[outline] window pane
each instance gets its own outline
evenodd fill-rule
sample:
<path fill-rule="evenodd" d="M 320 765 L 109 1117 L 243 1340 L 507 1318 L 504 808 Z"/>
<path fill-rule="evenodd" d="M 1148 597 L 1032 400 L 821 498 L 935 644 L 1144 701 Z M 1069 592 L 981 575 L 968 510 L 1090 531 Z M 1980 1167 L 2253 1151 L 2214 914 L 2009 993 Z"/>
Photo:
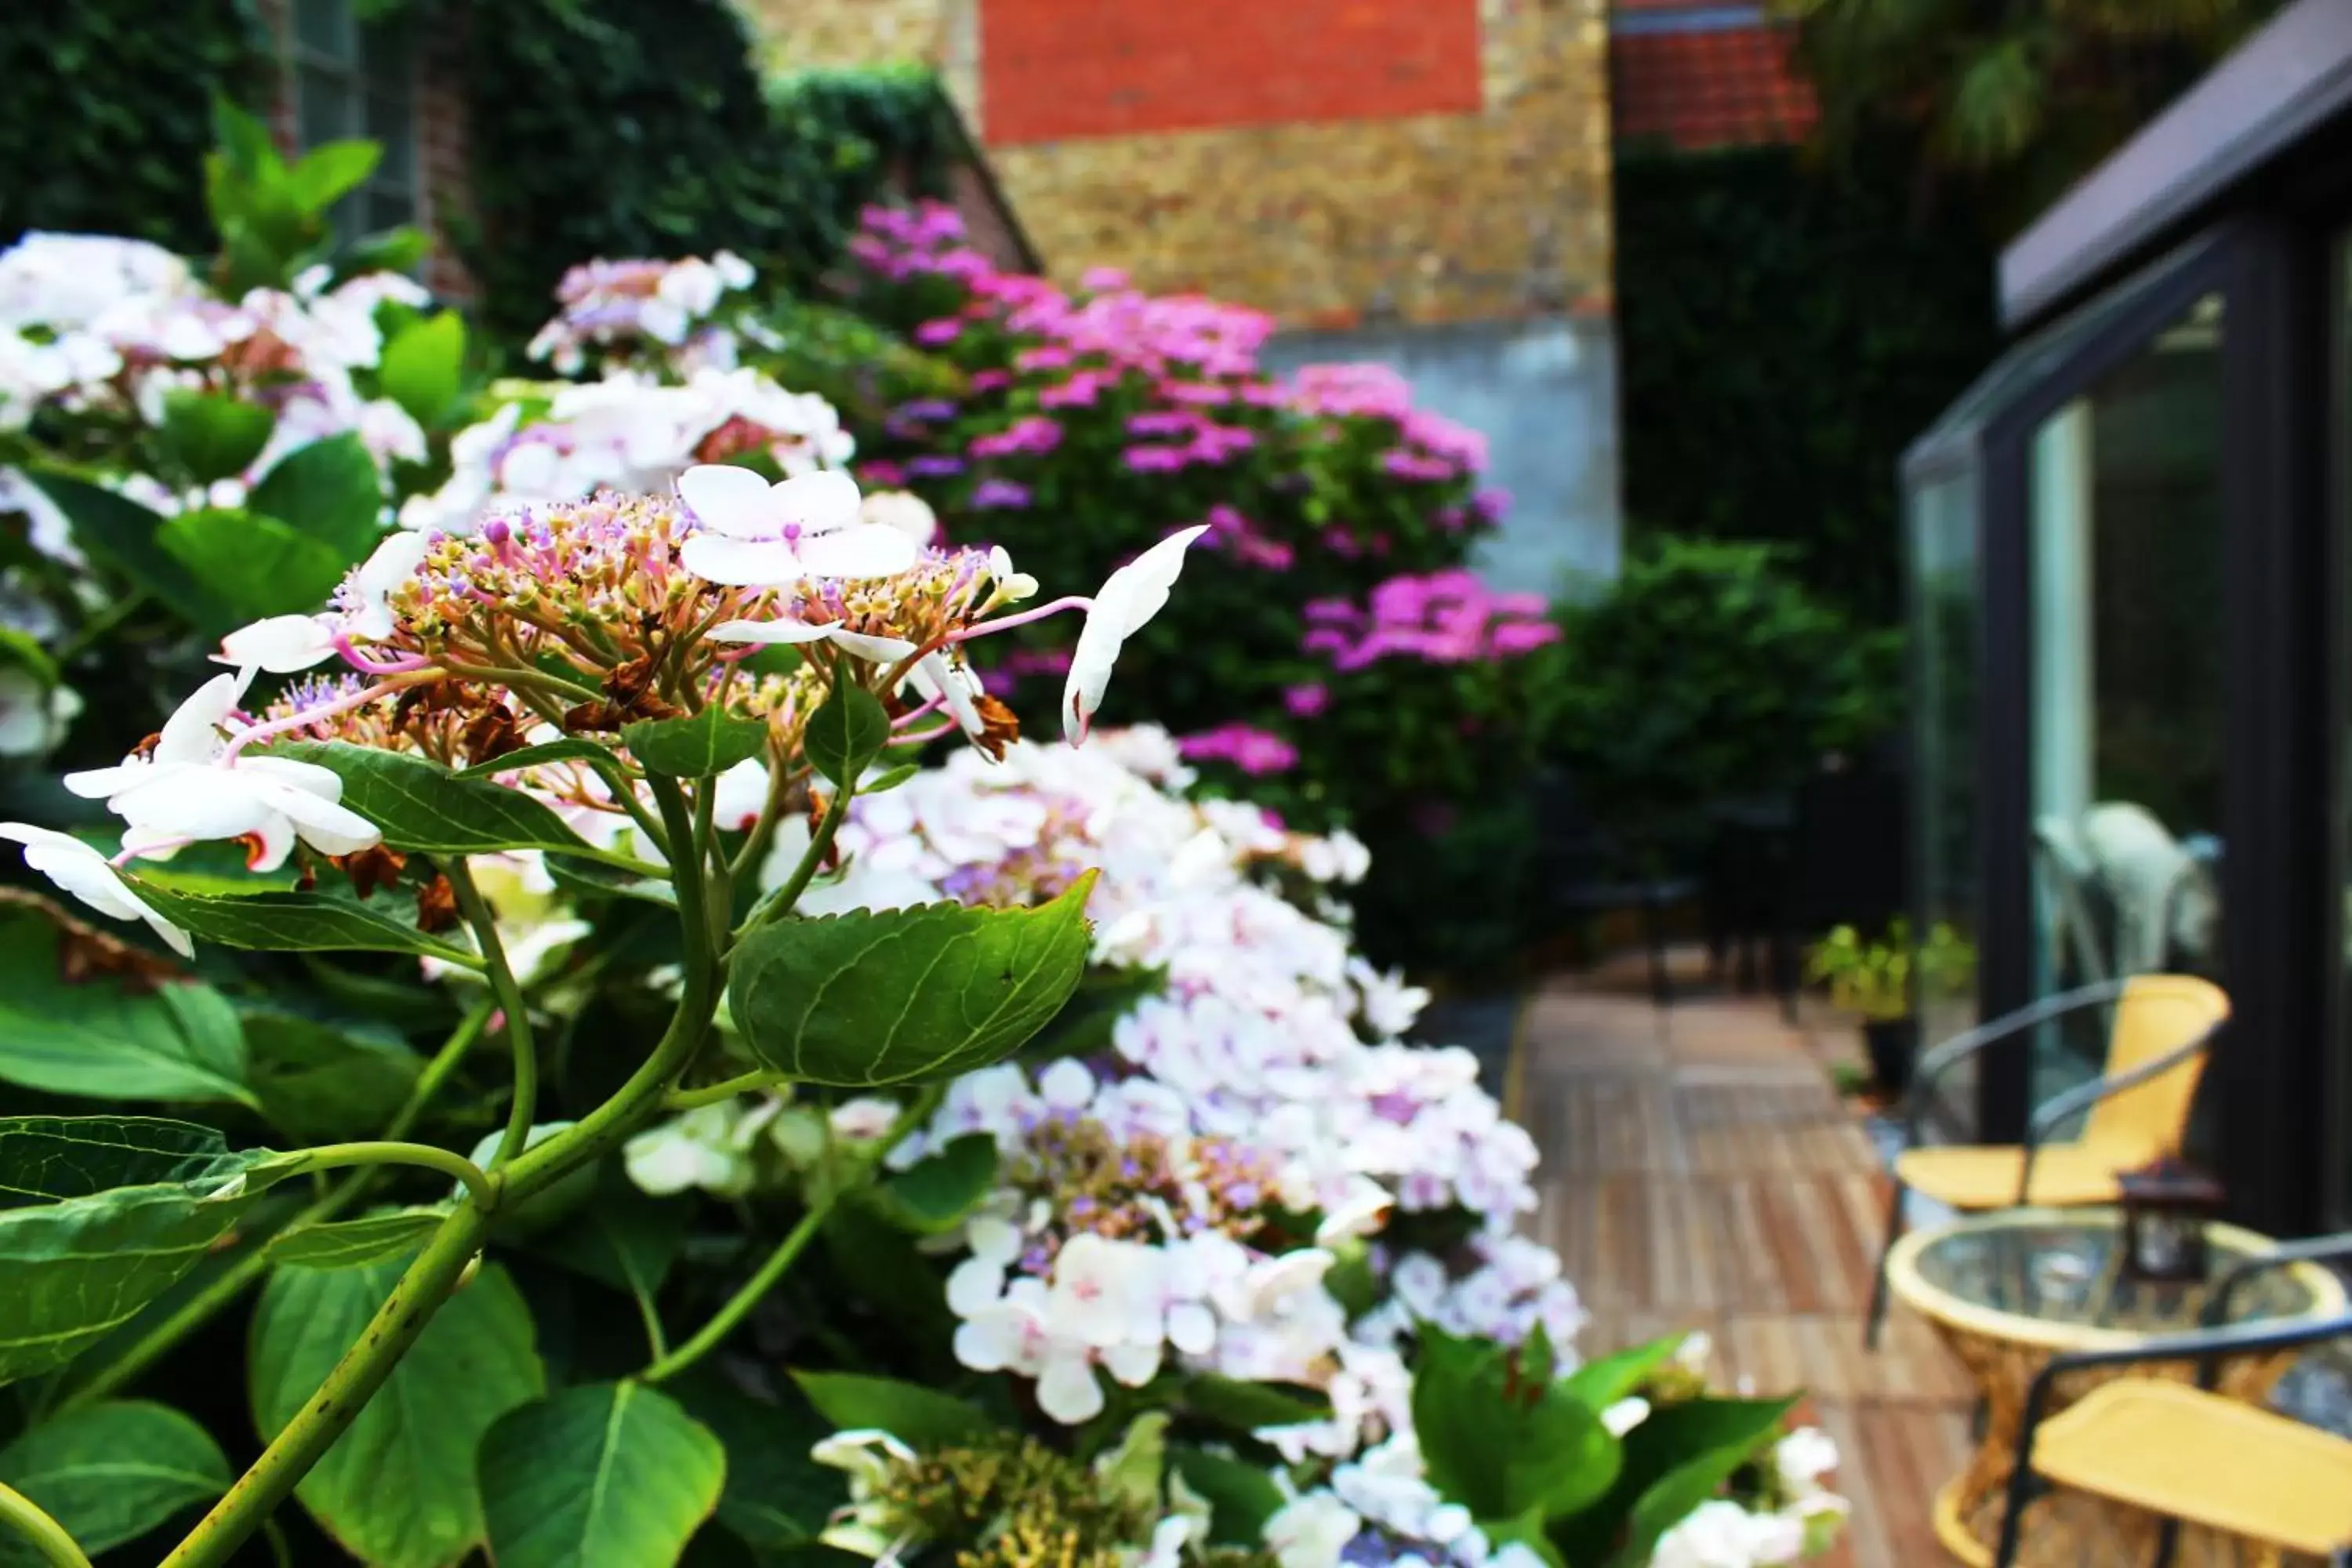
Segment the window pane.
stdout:
<path fill-rule="evenodd" d="M 2221 302 L 2209 295 L 2104 382 L 2052 416 L 2036 432 L 2032 453 L 2032 777 L 2037 982 L 2042 992 L 2161 969 L 2218 977 L 2222 734 L 2222 537 L 2220 468 Z M 2033 1100 L 2088 1075 L 2104 1054 L 2104 1020 L 2092 1013 L 2063 1037 L 2053 1028 L 2036 1045 Z"/>
<path fill-rule="evenodd" d="M 297 101 L 298 136 L 306 148 L 357 133 L 355 96 L 348 77 L 306 65 L 299 73 Z"/>
<path fill-rule="evenodd" d="M 363 231 L 370 233 L 416 222 L 418 218 L 417 205 L 413 194 L 404 189 L 384 189 L 371 187 L 366 191 Z"/>
<path fill-rule="evenodd" d="M 415 122 L 408 102 L 372 91 L 366 96 L 364 135 L 382 143 L 383 155 L 371 183 L 404 185 L 414 182 L 415 156 Z"/>
<path fill-rule="evenodd" d="M 2347 890 L 2337 912 L 2336 951 L 2343 965 L 2334 1001 L 2333 1058 L 2329 1073 L 2330 1110 L 2321 1145 L 2329 1152 L 2322 1209 L 2325 1229 L 2352 1228 L 2352 574 L 2339 580 L 2336 595 L 2337 723 L 2345 728 L 2346 742 L 2336 760 L 2335 824 L 2336 881 Z M 2337 240 L 2332 305 L 2336 337 L 2331 391 L 2334 406 L 2328 444 L 2334 467 L 2337 560 L 2352 569 L 2352 230 Z"/>
<path fill-rule="evenodd" d="M 1977 713 L 1979 605 L 1977 471 L 1971 467 L 1923 480 L 1909 495 L 1907 511 L 1916 685 L 1914 707 L 1916 903 L 1926 933 L 1946 926 L 1973 952 L 1979 923 Z M 1972 963 L 1945 984 L 1923 986 L 1916 1002 L 1923 1047 L 1960 1034 L 1979 1021 Z M 1957 1073 L 1940 1093 L 1947 1110 L 1965 1120 L 1974 1099 L 1971 1080 Z"/>
<path fill-rule="evenodd" d="M 356 37 L 350 0 L 297 0 L 294 8 L 295 37 L 299 44 L 339 60 L 353 59 Z"/>

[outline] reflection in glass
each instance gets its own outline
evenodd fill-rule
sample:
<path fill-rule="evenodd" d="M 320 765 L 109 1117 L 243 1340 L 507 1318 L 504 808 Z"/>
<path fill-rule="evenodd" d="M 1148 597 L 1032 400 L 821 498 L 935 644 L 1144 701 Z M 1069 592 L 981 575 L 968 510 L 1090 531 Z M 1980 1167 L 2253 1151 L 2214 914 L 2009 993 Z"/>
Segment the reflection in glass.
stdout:
<path fill-rule="evenodd" d="M 1923 932 L 1946 925 L 1973 951 L 1979 916 L 1977 722 L 1979 523 L 1974 468 L 1959 468 L 1917 481 L 1909 498 L 1908 517 L 1916 679 L 1914 824 L 1917 912 Z M 1978 1021 L 1972 973 L 1916 998 L 1922 1046 L 1959 1035 Z M 1974 1104 L 1966 1079 L 1955 1079 L 1945 1097 L 1954 1111 Z"/>
<path fill-rule="evenodd" d="M 2046 418 L 2031 446 L 2032 718 L 2036 984 L 2040 994 L 2159 969 L 2218 976 L 2221 780 L 2222 540 L 2220 474 L 2221 303 L 2207 296 L 2130 361 Z M 2035 1045 L 2032 1094 L 2035 1101 L 2091 1075 L 2104 1049 L 2105 1018 L 2093 1009 L 2063 1034 L 2053 1025 Z"/>

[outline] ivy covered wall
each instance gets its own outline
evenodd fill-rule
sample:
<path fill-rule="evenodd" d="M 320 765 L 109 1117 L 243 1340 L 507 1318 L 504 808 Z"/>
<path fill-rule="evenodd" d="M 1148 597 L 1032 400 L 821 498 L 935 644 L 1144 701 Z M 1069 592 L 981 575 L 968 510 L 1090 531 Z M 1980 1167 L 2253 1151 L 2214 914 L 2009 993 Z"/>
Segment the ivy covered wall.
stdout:
<path fill-rule="evenodd" d="M 2000 345 L 1992 293 L 1995 252 L 1963 216 L 1922 224 L 1912 214 L 1910 169 L 1890 160 L 1846 175 L 1814 171 L 1798 150 L 1775 146 L 1706 153 L 1621 155 L 1616 169 L 1623 486 L 1629 549 L 1646 532 L 1785 542 L 1808 583 L 1867 620 L 1894 623 L 1902 608 L 1897 465 L 1904 448 L 1995 354 Z"/>

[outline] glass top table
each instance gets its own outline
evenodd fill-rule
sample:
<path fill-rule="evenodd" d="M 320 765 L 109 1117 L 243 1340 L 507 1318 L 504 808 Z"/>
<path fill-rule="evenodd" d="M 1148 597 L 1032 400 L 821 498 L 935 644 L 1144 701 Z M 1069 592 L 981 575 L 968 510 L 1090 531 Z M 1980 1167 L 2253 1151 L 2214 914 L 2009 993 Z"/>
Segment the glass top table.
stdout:
<path fill-rule="evenodd" d="M 2156 1284 L 2125 1279 L 2123 1216 L 2116 1210 L 2017 1210 L 1979 1215 L 1903 1237 L 1888 1258 L 1888 1283 L 1895 1296 L 1924 1317 L 1977 1384 L 1984 1401 L 1984 1431 L 1967 1468 L 1937 1492 L 1933 1514 L 1937 1537 L 1958 1562 L 1990 1568 L 2028 1387 L 2052 1355 L 2069 1351 L 2126 1346 L 2147 1338 L 2193 1331 L 2207 1303 L 2211 1281 L 2272 1250 L 2273 1242 L 2254 1233 L 2219 1224 L 2206 1226 L 2208 1278 L 2185 1283 Z M 2028 1516 L 2019 1564 L 2146 1563 L 2160 1520 L 2076 1494 L 2060 1493 L 2042 1500 Z M 2228 1321 L 2331 1316 L 2345 1310 L 2346 1291 L 2335 1275 L 2313 1264 L 2297 1264 L 2259 1273 L 2231 1292 Z M 2232 1397 L 2261 1403 L 2293 1360 L 2289 1355 L 2242 1357 L 2222 1363 L 2218 1389 Z M 2053 1389 L 2052 1414 L 2117 1375 L 2194 1376 L 2191 1365 L 2152 1363 L 2120 1369 L 2085 1369 Z M 2184 1531 L 2177 1563 L 2236 1562 L 2230 1542 L 2200 1540 Z"/>

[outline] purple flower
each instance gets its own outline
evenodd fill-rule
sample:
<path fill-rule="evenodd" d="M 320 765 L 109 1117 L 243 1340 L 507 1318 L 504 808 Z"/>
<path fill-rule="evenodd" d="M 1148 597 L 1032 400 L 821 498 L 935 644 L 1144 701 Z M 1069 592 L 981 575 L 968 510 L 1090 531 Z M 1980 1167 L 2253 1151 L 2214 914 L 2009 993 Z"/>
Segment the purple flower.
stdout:
<path fill-rule="evenodd" d="M 1284 690 L 1285 706 L 1293 715 L 1303 718 L 1311 718 L 1323 712 L 1328 705 L 1329 694 L 1328 686 L 1318 682 L 1292 686 Z"/>
<path fill-rule="evenodd" d="M 926 346 L 942 346 L 954 341 L 963 331 L 964 322 L 953 318 L 941 318 L 923 322 L 915 328 L 912 335 L 917 343 Z"/>
<path fill-rule="evenodd" d="M 1056 421 L 1043 416 L 1026 416 L 1003 430 L 976 437 L 968 446 L 974 458 L 991 458 L 1019 454 L 1040 455 L 1053 451 L 1062 441 L 1064 430 Z"/>
<path fill-rule="evenodd" d="M 973 373 L 968 382 L 974 392 L 984 392 L 1001 389 L 1010 384 L 1013 379 L 1011 373 L 1003 369 L 988 369 Z"/>
<path fill-rule="evenodd" d="M 946 399 L 927 398 L 913 400 L 899 405 L 891 417 L 912 424 L 937 422 L 953 418 L 959 411 L 957 405 Z"/>
<path fill-rule="evenodd" d="M 951 477 L 962 473 L 966 465 L 961 458 L 944 455 L 925 455 L 914 458 L 906 466 L 908 476 L 918 478 L 932 478 Z"/>
<path fill-rule="evenodd" d="M 1288 772 L 1297 763 L 1297 750 L 1281 737 L 1236 721 L 1178 740 L 1179 752 L 1189 761 L 1222 761 L 1231 763 L 1250 777 Z"/>
<path fill-rule="evenodd" d="M 861 485 L 869 489 L 895 489 L 902 486 L 906 479 L 906 469 L 898 464 L 877 459 L 857 464 L 856 476 Z"/>
<path fill-rule="evenodd" d="M 1173 472 L 1186 466 L 1187 455 L 1184 449 L 1153 446 L 1140 446 L 1128 447 L 1123 454 L 1124 461 L 1130 469 L 1137 472 Z"/>
<path fill-rule="evenodd" d="M 1014 481 L 993 477 L 981 479 L 973 489 L 970 503 L 975 510 L 1024 509 L 1030 504 L 1031 493 L 1029 488 Z"/>

